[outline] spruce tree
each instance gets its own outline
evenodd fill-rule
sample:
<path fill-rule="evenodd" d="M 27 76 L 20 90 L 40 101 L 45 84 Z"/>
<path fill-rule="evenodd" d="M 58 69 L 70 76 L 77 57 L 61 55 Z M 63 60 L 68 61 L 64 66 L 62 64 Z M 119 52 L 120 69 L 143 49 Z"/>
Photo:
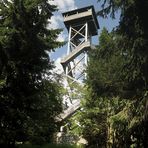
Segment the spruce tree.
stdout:
<path fill-rule="evenodd" d="M 49 57 L 48 53 L 52 51 L 56 48 L 62 45 L 63 43 L 57 41 L 57 37 L 61 31 L 60 29 L 51 30 L 53 29 L 47 29 L 48 24 L 50 23 L 50 19 L 53 14 L 53 12 L 57 10 L 55 6 L 49 4 L 48 0 L 2 0 L 0 3 L 0 144 L 14 145 L 17 141 L 24 142 L 29 141 L 33 143 L 40 143 L 47 142 L 51 141 L 53 132 L 55 131 L 57 125 L 55 123 L 55 117 L 61 110 L 61 105 L 60 96 L 58 92 L 58 85 L 50 79 L 50 70 L 54 67 Z"/>
<path fill-rule="evenodd" d="M 148 119 L 147 109 L 148 99 L 148 51 L 148 31 L 147 27 L 148 25 L 147 16 L 148 2 L 144 0 L 129 0 L 125 1 L 119 0 L 107 0 L 103 1 L 102 10 L 97 14 L 106 17 L 110 14 L 114 18 L 117 10 L 121 13 L 120 22 L 118 27 L 114 29 L 114 32 L 110 33 L 104 30 L 101 35 L 99 45 L 96 50 L 90 53 L 90 60 L 88 64 L 87 77 L 87 84 L 89 89 L 85 104 L 83 105 L 84 110 L 81 121 L 84 127 L 83 131 L 83 135 L 87 138 L 89 143 L 89 147 L 108 147 L 147 147 L 148 143 L 147 133 L 148 129 L 147 127 Z M 99 139 L 103 139 L 100 142 Z"/>

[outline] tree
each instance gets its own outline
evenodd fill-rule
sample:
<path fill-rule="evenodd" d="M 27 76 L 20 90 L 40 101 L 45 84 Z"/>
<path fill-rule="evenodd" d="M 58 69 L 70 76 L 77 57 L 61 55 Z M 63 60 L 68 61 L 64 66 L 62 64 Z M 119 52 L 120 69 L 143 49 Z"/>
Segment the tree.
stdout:
<path fill-rule="evenodd" d="M 122 88 L 123 83 L 121 79 L 124 77 L 124 74 L 122 69 L 127 58 L 125 54 L 128 54 L 120 51 L 120 49 L 118 49 L 118 44 L 120 41 L 120 37 L 119 35 L 115 35 L 115 32 L 109 33 L 104 27 L 99 38 L 99 44 L 93 52 L 90 52 L 89 56 L 90 58 L 87 70 L 88 77 L 87 78 L 87 83 L 97 95 L 102 97 L 107 96 L 114 96 L 118 95 Z"/>
<path fill-rule="evenodd" d="M 120 24 L 117 29 L 118 34 L 122 36 L 122 39 L 120 43 L 119 47 L 123 52 L 127 52 L 128 50 L 128 55 L 129 57 L 124 69 L 127 73 L 127 80 L 129 83 L 129 85 L 127 85 L 128 89 L 129 89 L 135 92 L 138 97 L 145 94 L 145 90 L 147 90 L 148 78 L 148 73 L 147 75 L 148 69 L 147 64 L 148 56 L 147 52 L 148 42 L 147 40 L 148 36 L 148 32 L 147 25 L 148 25 L 146 17 L 146 13 L 145 13 L 148 7 L 148 3 L 144 0 L 134 0 L 120 1 L 108 0 L 104 2 L 103 7 L 102 5 L 103 9 L 100 13 L 99 11 L 98 14 L 104 14 L 106 15 L 110 13 L 114 16 L 116 10 L 120 10 L 121 11 Z"/>
<path fill-rule="evenodd" d="M 86 102 L 84 105 L 85 110 L 82 116 L 84 120 L 84 127 L 89 123 L 87 127 L 83 130 L 84 132 L 89 129 L 87 138 L 89 142 L 90 146 L 94 147 L 93 143 L 95 143 L 95 146 L 104 147 L 108 146 L 115 147 L 147 147 L 147 125 L 146 127 L 148 121 L 147 116 L 147 89 L 148 80 L 147 82 L 148 62 L 147 50 L 148 40 L 147 42 L 148 34 L 146 16 L 146 11 L 148 7 L 148 3 L 146 1 L 134 0 L 120 1 L 109 0 L 105 1 L 104 0 L 103 9 L 97 14 L 101 14 L 106 17 L 109 13 L 114 18 L 116 10 L 121 10 L 120 24 L 114 32 L 108 33 L 104 29 L 100 37 L 100 44 L 95 51 L 93 49 L 93 53 L 90 53 L 90 59 L 87 72 L 88 73 L 87 82 L 88 87 L 90 91 L 86 98 Z M 103 143 L 100 143 L 98 140 L 102 134 L 103 136 Z M 103 109 L 102 109 L 101 105 L 104 105 Z M 100 132 L 102 128 L 104 131 Z M 93 130 L 95 133 L 93 136 Z M 86 136 L 85 132 L 83 136 Z M 102 114 L 100 117 L 100 112 Z M 85 121 L 90 121 L 86 123 Z M 95 139 L 95 135 L 97 138 Z"/>
<path fill-rule="evenodd" d="M 89 53 L 89 62 L 87 70 L 87 78 L 86 82 L 88 89 L 85 97 L 85 101 L 83 105 L 84 110 L 80 113 L 80 117 L 79 119 L 82 125 L 82 133 L 84 137 L 88 140 L 89 147 L 106 147 L 111 143 L 112 139 L 110 135 L 110 125 L 109 120 L 111 116 L 116 114 L 122 111 L 123 107 L 126 103 L 125 104 L 125 100 L 121 100 L 119 97 L 119 92 L 121 92 L 122 86 L 122 79 L 124 75 L 124 73 L 120 73 L 121 70 L 126 59 L 126 57 L 123 53 L 118 50 L 117 45 L 120 39 L 120 36 L 116 35 L 115 36 L 115 32 L 110 33 L 104 28 L 100 36 L 99 41 L 100 44 L 93 50 L 94 51 Z"/>
<path fill-rule="evenodd" d="M 14 145 L 18 141 L 23 141 L 21 142 L 29 141 L 33 143 L 41 143 L 51 141 L 53 132 L 56 130 L 57 126 L 55 123 L 55 117 L 61 110 L 61 104 L 60 95 L 58 91 L 59 86 L 54 82 L 50 79 L 51 72 L 50 71 L 53 67 L 53 65 L 49 58 L 47 53 L 64 44 L 56 40 L 61 30 L 59 29 L 52 30 L 46 29 L 53 12 L 56 10 L 56 6 L 49 4 L 47 0 L 20 0 L 2 1 L 0 3 L 0 143 L 10 145 L 8 144 Z"/>
<path fill-rule="evenodd" d="M 141 104 L 140 111 L 142 108 L 141 115 L 143 111 L 143 115 L 140 118 L 140 124 L 134 127 L 132 132 L 136 132 L 138 136 L 138 138 L 142 141 L 137 145 L 143 144 L 143 147 L 147 147 L 148 143 L 147 144 L 148 139 L 146 138 L 147 136 L 147 132 L 148 130 L 146 124 L 147 126 L 148 120 L 147 111 L 143 110 L 147 110 L 147 106 L 148 102 L 146 98 L 147 98 L 148 82 L 148 50 L 148 30 L 147 25 L 148 25 L 146 13 L 145 13 L 148 8 L 148 2 L 144 0 L 135 0 L 119 1 L 115 1 L 111 0 L 109 1 L 105 1 L 103 8 L 106 4 L 110 7 L 108 7 L 108 13 L 104 8 L 104 13 L 107 14 L 111 12 L 113 15 L 115 11 L 121 9 L 120 25 L 119 25 L 117 33 L 121 35 L 122 37 L 121 43 L 119 47 L 120 47 L 122 51 L 127 52 L 128 50 L 128 56 L 127 61 L 124 67 L 124 70 L 126 74 L 126 76 L 124 80 L 126 82 L 123 90 L 128 91 L 130 95 L 129 94 L 129 99 L 130 99 L 136 102 L 137 103 L 133 103 L 133 107 L 137 108 L 137 104 Z M 143 107 L 144 105 L 144 109 L 142 109 Z M 137 131 L 142 131 L 140 132 Z"/>

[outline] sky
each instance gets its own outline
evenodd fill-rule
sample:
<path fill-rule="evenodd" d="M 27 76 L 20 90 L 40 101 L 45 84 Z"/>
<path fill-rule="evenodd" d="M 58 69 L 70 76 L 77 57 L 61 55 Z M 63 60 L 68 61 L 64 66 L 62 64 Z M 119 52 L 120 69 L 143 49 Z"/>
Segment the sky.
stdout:
<path fill-rule="evenodd" d="M 68 39 L 68 33 L 64 25 L 63 20 L 62 13 L 68 11 L 74 10 L 75 9 L 84 7 L 92 5 L 94 6 L 96 12 L 100 10 L 101 10 L 101 4 L 95 0 L 55 0 L 49 3 L 54 4 L 58 6 L 59 11 L 55 12 L 51 19 L 51 24 L 47 27 L 55 29 L 58 28 L 62 28 L 63 30 L 63 32 L 59 35 L 58 40 L 61 41 L 67 41 Z M 119 18 L 120 14 L 118 12 L 116 15 L 116 19 L 113 19 L 109 17 L 106 19 L 105 19 L 101 17 L 97 17 L 99 24 L 100 28 L 98 31 L 98 36 L 93 37 L 92 40 L 93 44 L 99 44 L 98 42 L 98 38 L 103 27 L 105 27 L 110 31 L 119 24 Z M 55 52 L 51 53 L 50 56 L 53 61 L 55 61 L 55 64 L 58 64 L 60 67 L 59 62 L 60 64 L 60 59 L 64 57 L 66 53 L 67 49 L 67 45 L 66 45 L 61 48 L 55 49 Z"/>

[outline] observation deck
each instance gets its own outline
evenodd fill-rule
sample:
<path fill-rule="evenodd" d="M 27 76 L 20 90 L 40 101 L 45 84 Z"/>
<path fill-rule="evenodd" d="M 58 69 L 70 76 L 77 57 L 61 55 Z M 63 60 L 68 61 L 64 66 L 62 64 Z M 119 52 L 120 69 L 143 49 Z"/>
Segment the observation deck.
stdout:
<path fill-rule="evenodd" d="M 65 27 L 66 25 L 67 30 L 69 30 L 69 27 L 72 26 L 78 27 L 79 26 L 82 24 L 85 24 L 86 22 L 88 23 L 88 27 L 89 33 L 93 36 L 97 35 L 98 34 L 99 24 L 97 20 L 97 17 L 93 6 L 90 6 L 86 7 L 78 9 L 71 11 L 70 11 L 63 13 L 64 21 Z"/>

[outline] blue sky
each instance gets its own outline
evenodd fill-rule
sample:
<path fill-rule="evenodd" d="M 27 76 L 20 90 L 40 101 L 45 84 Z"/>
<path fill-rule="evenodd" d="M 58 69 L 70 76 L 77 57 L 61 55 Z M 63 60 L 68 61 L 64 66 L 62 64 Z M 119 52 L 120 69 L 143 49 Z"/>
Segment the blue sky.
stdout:
<path fill-rule="evenodd" d="M 78 8 L 80 8 L 92 5 L 94 6 L 96 12 L 100 10 L 101 8 L 101 4 L 96 1 L 98 0 L 54 0 L 54 2 L 53 3 L 57 5 L 59 9 L 59 11 L 55 13 L 51 20 L 51 25 L 49 25 L 49 27 L 56 28 L 63 28 L 63 31 L 59 37 L 59 40 L 66 40 L 67 42 L 68 34 L 68 33 L 64 25 L 63 20 L 61 13 L 64 12 L 72 10 Z M 116 19 L 112 19 L 109 17 L 106 19 L 105 19 L 101 17 L 97 17 L 100 27 L 100 29 L 98 31 L 98 36 L 93 37 L 93 44 L 98 44 L 98 38 L 100 33 L 103 28 L 104 27 L 105 27 L 110 31 L 116 26 L 118 25 L 119 21 L 119 13 L 116 14 Z M 52 60 L 54 60 L 54 61 L 63 57 L 66 53 L 67 49 L 67 45 L 66 45 L 61 48 L 56 49 L 55 52 L 50 55 Z"/>

